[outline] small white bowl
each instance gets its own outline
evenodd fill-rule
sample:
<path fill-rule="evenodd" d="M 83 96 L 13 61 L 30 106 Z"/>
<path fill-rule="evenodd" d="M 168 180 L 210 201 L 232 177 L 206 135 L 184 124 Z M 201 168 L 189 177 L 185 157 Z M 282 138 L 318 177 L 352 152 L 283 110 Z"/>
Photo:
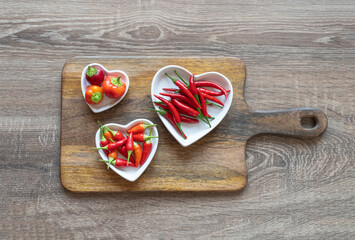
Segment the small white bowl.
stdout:
<path fill-rule="evenodd" d="M 187 137 L 185 140 L 181 135 L 170 123 L 166 118 L 158 113 L 158 115 L 168 130 L 183 147 L 187 147 L 200 139 L 214 129 L 223 119 L 226 115 L 231 105 L 233 97 L 233 88 L 231 83 L 227 77 L 217 72 L 207 72 L 199 75 L 195 75 L 195 81 L 204 80 L 211 81 L 217 83 L 226 89 L 231 91 L 226 99 L 225 96 L 217 96 L 218 99 L 221 100 L 224 105 L 223 109 L 213 106 L 207 106 L 208 113 L 216 119 L 210 120 L 211 128 L 205 123 L 201 121 L 197 124 L 181 123 L 182 129 Z M 151 93 L 152 101 L 161 101 L 153 95 L 159 95 L 160 92 L 165 92 L 162 88 L 177 88 L 173 81 L 164 74 L 167 73 L 174 78 L 178 78 L 174 72 L 175 69 L 181 77 L 186 81 L 188 81 L 192 73 L 182 67 L 175 65 L 170 65 L 162 68 L 156 73 L 153 79 L 151 87 Z M 155 109 L 159 109 L 154 103 L 153 104 Z"/>
<path fill-rule="evenodd" d="M 128 75 L 124 72 L 119 70 L 108 71 L 105 67 L 100 64 L 96 63 L 92 63 L 88 65 L 87 65 L 82 72 L 81 79 L 81 87 L 84 99 L 84 100 L 93 112 L 98 113 L 106 110 L 113 107 L 114 106 L 120 102 L 125 96 L 128 91 L 129 87 L 129 79 Z M 124 94 L 120 98 L 114 99 L 116 98 L 111 98 L 107 96 L 104 94 L 102 102 L 98 104 L 88 104 L 85 100 L 85 94 L 87 87 L 92 85 L 86 80 L 86 73 L 89 66 L 92 66 L 95 65 L 99 66 L 104 70 L 105 76 L 111 75 L 116 77 L 121 76 L 121 80 L 126 84 L 126 89 Z"/>
<path fill-rule="evenodd" d="M 152 160 L 156 152 L 158 146 L 159 138 L 151 138 L 152 145 L 152 149 L 150 154 L 144 164 L 137 168 L 133 167 L 123 167 L 117 168 L 111 163 L 110 168 L 119 175 L 127 180 L 132 182 L 138 179 L 146 169 Z M 153 124 L 152 122 L 146 119 L 137 119 L 125 125 L 122 125 L 113 123 L 109 123 L 104 125 L 115 131 L 121 131 L 124 135 L 127 130 L 136 125 L 140 123 Z M 96 148 L 102 147 L 100 145 L 101 136 L 99 127 L 95 136 Z M 144 133 L 148 135 L 151 128 L 153 128 L 152 132 L 152 136 L 158 136 L 158 129 L 154 126 L 146 129 Z M 99 153 L 102 159 L 107 160 L 109 159 L 105 154 L 103 150 L 98 150 Z M 120 153 L 117 157 L 125 159 Z"/>

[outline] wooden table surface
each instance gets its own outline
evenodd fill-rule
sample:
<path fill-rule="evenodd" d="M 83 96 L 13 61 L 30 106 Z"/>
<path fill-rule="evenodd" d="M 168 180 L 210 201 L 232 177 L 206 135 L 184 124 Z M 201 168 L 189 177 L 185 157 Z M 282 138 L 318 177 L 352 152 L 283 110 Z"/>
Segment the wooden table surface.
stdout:
<path fill-rule="evenodd" d="M 350 0 L 324 1 L 158 1 L 151 0 L 125 1 L 39 1 L 0 1 L 0 59 L 1 65 L 0 84 L 0 239 L 244 239 L 355 239 L 355 126 L 355 68 L 355 2 Z M 329 127 L 323 136 L 313 139 L 295 139 L 279 136 L 257 136 L 250 141 L 247 148 L 248 185 L 243 191 L 228 193 L 161 193 L 77 194 L 65 190 L 60 183 L 59 172 L 60 137 L 61 71 L 66 59 L 86 55 L 119 56 L 212 56 L 237 57 L 243 60 L 247 66 L 246 100 L 253 109 L 264 110 L 304 107 L 317 107 L 328 115 Z"/>

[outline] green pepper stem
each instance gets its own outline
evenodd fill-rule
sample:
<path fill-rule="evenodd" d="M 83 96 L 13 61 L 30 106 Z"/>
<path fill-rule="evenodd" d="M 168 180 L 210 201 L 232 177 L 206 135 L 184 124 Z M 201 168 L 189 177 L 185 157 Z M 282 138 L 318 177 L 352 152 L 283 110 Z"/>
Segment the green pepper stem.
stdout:
<path fill-rule="evenodd" d="M 103 127 L 100 126 L 101 142 L 102 141 L 106 140 L 106 138 L 104 136 L 103 131 Z"/>
<path fill-rule="evenodd" d="M 173 78 L 167 73 L 165 73 L 166 76 L 170 78 L 173 82 L 174 83 L 178 80 Z"/>
<path fill-rule="evenodd" d="M 153 109 L 151 108 L 147 108 L 147 110 L 149 110 L 157 112 L 163 115 L 164 117 L 166 115 L 166 111 L 162 109 L 162 110 Z"/>
<path fill-rule="evenodd" d="M 181 128 L 181 123 L 176 123 L 177 126 L 180 131 L 180 132 L 182 135 L 184 139 L 188 139 L 185 137 L 185 135 Z"/>
<path fill-rule="evenodd" d="M 127 167 L 129 165 L 130 155 L 131 157 L 132 151 L 133 150 L 128 150 L 127 153 L 128 153 L 127 162 Z"/>
<path fill-rule="evenodd" d="M 174 70 L 175 74 L 181 79 L 179 80 L 182 80 L 184 84 L 188 87 L 189 87 L 189 84 L 178 74 L 176 70 Z"/>
<path fill-rule="evenodd" d="M 158 125 L 156 124 L 143 124 L 143 128 L 145 129 L 151 127 Z"/>
<path fill-rule="evenodd" d="M 101 149 L 105 150 L 108 150 L 108 146 L 106 145 L 105 147 L 95 148 L 92 149 L 95 150 L 103 150 Z"/>
<path fill-rule="evenodd" d="M 220 108 L 223 108 L 223 106 L 221 106 L 212 102 L 208 101 L 206 101 L 207 106 L 208 105 L 212 105 Z"/>

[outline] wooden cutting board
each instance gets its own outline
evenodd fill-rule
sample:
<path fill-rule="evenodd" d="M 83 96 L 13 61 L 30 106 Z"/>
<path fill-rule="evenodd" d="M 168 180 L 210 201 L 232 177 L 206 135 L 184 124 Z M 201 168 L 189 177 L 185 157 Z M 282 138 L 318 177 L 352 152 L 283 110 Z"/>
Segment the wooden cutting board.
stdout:
<path fill-rule="evenodd" d="M 281 111 L 255 111 L 249 108 L 244 98 L 244 85 L 246 74 L 245 64 L 237 58 L 169 58 L 147 57 L 79 57 L 67 61 L 62 71 L 61 150 L 61 183 L 67 190 L 78 192 L 110 192 L 133 191 L 232 191 L 239 190 L 245 187 L 247 183 L 247 171 L 245 155 L 247 139 L 257 134 L 268 133 L 289 135 L 299 137 L 314 137 L 323 133 L 327 126 L 327 119 L 324 113 L 316 109 L 309 108 L 293 109 Z M 196 74 L 200 74 L 209 71 L 216 71 L 225 75 L 232 83 L 234 91 L 232 106 L 223 121 L 212 131 L 197 142 L 186 148 L 180 146 L 165 128 L 156 113 L 151 112 L 145 109 L 153 106 L 151 101 L 150 92 L 151 82 L 155 73 L 162 67 L 173 64 L 179 65 Z M 97 122 L 126 124 L 137 118 L 146 118 L 158 124 L 159 137 L 159 144 L 156 154 L 151 163 L 141 177 L 136 182 L 130 182 L 122 178 L 114 172 L 107 169 L 105 164 L 98 161 L 99 157 L 98 151 L 92 150 L 95 145 L 94 136 L 98 128 Z M 86 65 L 94 62 L 102 64 L 109 70 L 121 70 L 127 73 L 130 79 L 130 88 L 124 99 L 114 107 L 102 113 L 93 113 L 84 101 L 80 86 L 80 80 L 82 71 Z M 315 127 L 311 128 L 306 128 L 300 123 L 313 118 Z"/>

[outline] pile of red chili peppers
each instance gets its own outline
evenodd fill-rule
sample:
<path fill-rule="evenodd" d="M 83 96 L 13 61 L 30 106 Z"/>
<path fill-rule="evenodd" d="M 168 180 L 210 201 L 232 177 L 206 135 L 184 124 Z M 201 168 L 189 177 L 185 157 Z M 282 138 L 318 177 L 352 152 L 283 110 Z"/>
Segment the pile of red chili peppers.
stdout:
<path fill-rule="evenodd" d="M 181 122 L 194 124 L 195 123 L 199 123 L 200 120 L 211 126 L 209 121 L 215 119 L 207 113 L 207 105 L 223 108 L 224 104 L 215 96 L 220 96 L 224 95 L 226 99 L 230 90 L 225 89 L 220 85 L 214 82 L 208 81 L 195 81 L 194 74 L 191 75 L 188 83 L 178 74 L 175 69 L 175 73 L 179 79 L 173 78 L 169 74 L 165 73 L 178 88 L 162 88 L 166 93 L 158 93 L 162 96 L 154 95 L 159 101 L 153 102 L 160 109 L 148 109 L 150 110 L 158 112 L 167 119 L 186 140 L 187 138 L 181 127 Z M 216 89 L 218 91 L 204 88 L 205 87 Z M 166 99 L 161 96 L 169 97 L 171 99 Z"/>
<path fill-rule="evenodd" d="M 108 163 L 108 170 L 112 163 L 115 167 L 125 167 L 129 166 L 137 168 L 145 163 L 149 156 L 153 146 L 151 139 L 154 138 L 159 138 L 156 136 L 151 136 L 153 128 L 152 127 L 148 136 L 144 133 L 146 129 L 157 125 L 155 124 L 150 124 L 140 123 L 131 128 L 126 131 L 128 136 L 127 139 L 122 132 L 118 131 L 114 131 L 98 122 L 100 125 L 101 138 L 100 143 L 101 148 L 93 148 L 96 150 L 102 149 L 108 157 L 108 160 L 101 159 L 98 161 L 103 161 Z M 120 153 L 124 158 L 117 157 Z"/>

